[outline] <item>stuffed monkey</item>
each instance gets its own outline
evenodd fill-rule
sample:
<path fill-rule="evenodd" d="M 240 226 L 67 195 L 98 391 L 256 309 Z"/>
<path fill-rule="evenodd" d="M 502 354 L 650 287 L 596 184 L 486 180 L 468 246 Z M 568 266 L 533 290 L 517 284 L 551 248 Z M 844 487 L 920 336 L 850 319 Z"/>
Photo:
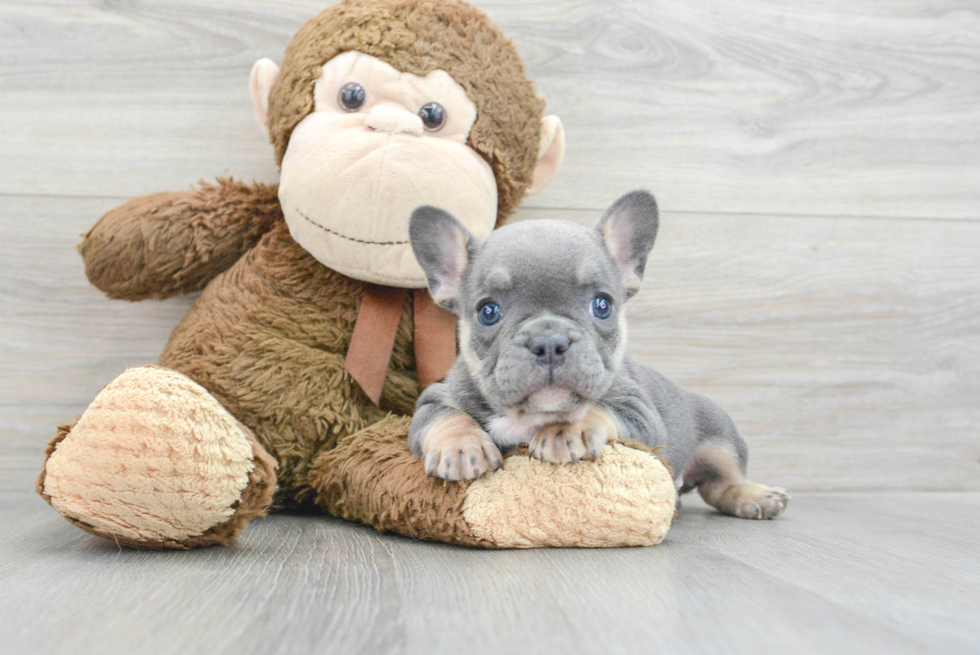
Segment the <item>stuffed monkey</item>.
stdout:
<path fill-rule="evenodd" d="M 408 217 L 419 204 L 437 205 L 460 217 L 474 234 L 483 235 L 504 222 L 525 195 L 543 187 L 559 168 L 564 146 L 561 122 L 544 111 L 514 46 L 481 12 L 456 0 L 347 0 L 325 10 L 302 27 L 286 49 L 281 69 L 267 59 L 254 65 L 250 86 L 257 116 L 270 137 L 281 172 L 278 187 L 223 179 L 186 192 L 160 193 L 132 200 L 109 212 L 86 234 L 80 248 L 90 281 L 110 297 L 133 301 L 203 291 L 169 341 L 157 365 L 130 369 L 107 384 L 76 422 L 59 427 L 36 486 L 46 500 L 76 526 L 126 546 L 180 548 L 231 543 L 251 519 L 273 508 L 325 512 L 413 537 L 486 547 L 605 546 L 660 543 L 674 514 L 674 482 L 660 459 L 637 444 L 613 443 L 596 462 L 559 466 L 530 460 L 522 450 L 509 455 L 503 468 L 472 482 L 450 483 L 428 478 L 405 440 L 418 389 L 444 375 L 455 354 L 452 317 L 428 298 L 425 278 L 408 245 Z"/>

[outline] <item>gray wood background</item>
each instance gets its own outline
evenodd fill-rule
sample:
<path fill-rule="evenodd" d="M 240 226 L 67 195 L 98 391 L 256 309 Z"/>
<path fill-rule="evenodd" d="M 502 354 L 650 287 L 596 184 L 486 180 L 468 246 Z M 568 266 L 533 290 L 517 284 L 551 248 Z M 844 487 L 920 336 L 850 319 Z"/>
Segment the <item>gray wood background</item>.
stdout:
<path fill-rule="evenodd" d="M 795 492 L 789 512 L 771 523 L 721 517 L 692 498 L 659 548 L 606 551 L 485 552 L 414 542 L 327 518 L 276 516 L 252 524 L 237 548 L 165 554 L 123 550 L 72 528 L 30 490 L 53 427 L 80 413 L 102 385 L 127 367 L 152 362 L 194 298 L 132 304 L 107 300 L 87 283 L 74 245 L 99 215 L 133 195 L 186 186 L 218 174 L 275 182 L 272 152 L 252 118 L 246 85 L 250 66 L 260 56 L 279 60 L 290 35 L 327 0 L 0 0 L 0 539 L 0 631 L 4 653 L 213 653 L 706 652 L 865 653 L 977 652 L 980 573 L 976 552 L 980 478 L 980 7 L 975 0 L 729 0 L 476 0 L 516 42 L 551 111 L 563 117 L 569 143 L 564 168 L 550 189 L 528 200 L 517 219 L 566 218 L 588 224 L 619 194 L 639 186 L 659 196 L 663 225 L 644 288 L 630 311 L 632 352 L 685 385 L 713 396 L 731 412 L 750 444 L 752 477 Z"/>
<path fill-rule="evenodd" d="M 518 218 L 559 217 L 590 223 L 618 194 L 639 186 L 655 190 L 662 206 L 662 230 L 641 295 L 631 310 L 632 351 L 668 375 L 719 400 L 733 415 L 751 445 L 754 477 L 797 490 L 980 490 L 980 20 L 977 3 L 957 0 L 870 2 L 839 0 L 704 2 L 486 1 L 479 3 L 515 40 L 550 109 L 565 121 L 568 146 L 564 169 L 550 188 L 529 200 Z M 40 462 L 39 450 L 57 423 L 77 415 L 102 385 L 126 367 L 152 362 L 193 298 L 135 304 L 108 301 L 87 284 L 75 247 L 80 234 L 105 211 L 132 195 L 177 188 L 223 173 L 272 182 L 278 177 L 270 149 L 253 118 L 246 89 L 250 65 L 262 55 L 278 60 L 291 35 L 324 2 L 208 0 L 156 2 L 0 1 L 0 429 L 2 488 L 24 488 Z"/>
<path fill-rule="evenodd" d="M 980 524 L 960 518 L 980 512 L 980 493 L 882 493 L 795 495 L 787 514 L 774 521 L 744 521 L 721 516 L 693 499 L 662 545 L 651 548 L 592 550 L 483 551 L 413 541 L 334 519 L 277 515 L 250 525 L 239 548 L 154 552 L 123 549 L 75 530 L 53 511 L 41 512 L 9 496 L 0 495 L 4 526 L 0 534 L 0 624 L 5 654 L 157 655 L 400 654 L 436 655 L 533 653 L 643 655 L 710 653 L 849 655 L 971 654 L 980 651 L 980 570 L 975 557 Z"/>

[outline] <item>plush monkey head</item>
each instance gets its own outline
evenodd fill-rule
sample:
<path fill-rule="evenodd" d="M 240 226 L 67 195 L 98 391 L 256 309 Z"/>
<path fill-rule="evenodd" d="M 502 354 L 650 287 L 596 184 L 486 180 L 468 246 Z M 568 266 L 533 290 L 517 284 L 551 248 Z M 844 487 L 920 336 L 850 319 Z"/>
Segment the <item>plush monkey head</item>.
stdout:
<path fill-rule="evenodd" d="M 544 102 L 536 96 L 515 47 L 483 13 L 458 0 L 345 0 L 321 13 L 302 27 L 288 46 L 281 69 L 269 60 L 259 60 L 252 71 L 251 90 L 257 116 L 273 142 L 281 171 L 279 197 L 292 237 L 322 263 L 344 274 L 365 281 L 403 287 L 425 287 L 426 279 L 413 254 L 408 235 L 411 212 L 420 205 L 434 205 L 456 215 L 472 233 L 482 237 L 504 221 L 525 195 L 541 189 L 557 171 L 563 155 L 564 139 L 560 121 L 554 116 L 542 117 Z"/>

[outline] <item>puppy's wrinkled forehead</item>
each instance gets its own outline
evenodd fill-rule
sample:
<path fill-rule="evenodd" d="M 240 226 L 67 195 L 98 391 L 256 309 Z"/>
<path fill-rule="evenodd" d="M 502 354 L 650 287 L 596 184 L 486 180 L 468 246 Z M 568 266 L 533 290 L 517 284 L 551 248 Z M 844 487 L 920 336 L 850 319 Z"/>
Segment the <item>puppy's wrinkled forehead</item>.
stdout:
<path fill-rule="evenodd" d="M 566 302 L 569 295 L 584 289 L 599 289 L 611 294 L 620 295 L 620 284 L 615 268 L 596 231 L 569 222 L 557 220 L 532 220 L 509 225 L 494 232 L 486 239 L 467 271 L 466 293 L 471 301 L 480 301 L 477 297 L 490 293 L 512 292 L 545 308 Z"/>
<path fill-rule="evenodd" d="M 579 300 L 585 292 L 603 293 L 616 304 L 636 293 L 642 280 L 646 261 L 655 240 L 659 221 L 656 200 L 648 191 L 638 190 L 623 195 L 605 213 L 593 231 L 565 221 L 535 220 L 507 226 L 481 239 L 471 233 L 450 213 L 433 206 L 421 206 L 414 211 L 410 223 L 410 239 L 414 255 L 425 272 L 431 295 L 436 302 L 460 316 L 472 316 L 476 309 L 471 303 L 491 298 L 473 296 L 500 292 L 503 300 L 517 300 L 537 303 L 539 308 L 553 310 L 566 306 L 570 300 Z M 499 318 L 499 309 L 488 308 Z M 595 315 L 600 321 L 609 317 Z"/>

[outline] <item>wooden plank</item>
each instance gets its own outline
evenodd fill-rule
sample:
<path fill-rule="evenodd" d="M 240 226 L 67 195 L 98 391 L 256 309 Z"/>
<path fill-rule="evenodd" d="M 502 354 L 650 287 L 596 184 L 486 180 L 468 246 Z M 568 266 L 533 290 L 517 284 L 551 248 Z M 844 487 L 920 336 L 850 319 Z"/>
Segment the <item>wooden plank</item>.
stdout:
<path fill-rule="evenodd" d="M 0 627 L 11 652 L 242 653 L 436 653 L 469 652 L 683 653 L 972 652 L 980 646 L 978 581 L 980 568 L 972 550 L 980 533 L 976 524 L 961 519 L 980 510 L 980 494 L 799 494 L 786 515 L 770 523 L 720 517 L 695 500 L 682 512 L 663 545 L 647 549 L 482 551 L 412 541 L 323 517 L 278 516 L 252 523 L 237 548 L 174 552 L 124 550 L 73 528 L 35 496 L 0 494 L 0 511 L 6 528 L 0 535 Z"/>
<path fill-rule="evenodd" d="M 980 612 L 980 594 L 976 593 L 980 572 L 975 553 L 979 527 L 976 523 L 961 529 L 962 517 L 977 511 L 977 494 L 926 494 L 922 493 L 876 494 L 848 493 L 811 498 L 805 495 L 794 497 L 792 510 L 803 509 L 792 527 L 772 540 L 771 535 L 754 535 L 724 526 L 725 535 L 713 543 L 739 562 L 856 611 L 872 622 L 887 614 L 887 623 L 912 638 L 927 635 L 937 652 L 968 652 L 976 648 L 977 622 L 969 617 Z M 705 532 L 721 526 L 720 516 L 707 514 Z"/>
<path fill-rule="evenodd" d="M 717 399 L 733 416 L 750 444 L 753 477 L 794 490 L 979 490 L 980 358 L 980 286 L 976 274 L 980 225 L 969 222 L 680 214 L 666 211 L 644 287 L 630 308 L 631 353 L 683 384 Z M 155 362 L 169 334 L 188 308 L 191 298 L 132 304 L 107 300 L 87 284 L 75 247 L 80 233 L 116 201 L 105 199 L 8 198 L 1 221 L 5 237 L 0 243 L 0 435 L 18 455 L 0 463 L 11 487 L 29 486 L 38 465 L 40 449 L 59 422 L 72 419 L 109 380 L 127 367 Z M 527 210 L 522 218 L 567 218 L 591 225 L 600 213 L 588 211 Z"/>
<path fill-rule="evenodd" d="M 805 0 L 790 4 L 753 0 L 724 4 L 668 0 L 652 3 L 574 0 L 557 11 L 549 0 L 478 2 L 517 43 L 549 108 L 563 118 L 569 142 L 565 167 L 551 188 L 528 202 L 531 207 L 602 207 L 609 194 L 651 186 L 672 211 L 821 215 L 946 217 L 976 220 L 980 196 L 980 22 L 976 6 L 957 0 L 856 3 L 845 0 Z M 126 197 L 185 185 L 227 171 L 247 179 L 276 180 L 271 153 L 253 120 L 245 87 L 252 62 L 265 55 L 278 61 L 291 35 L 323 2 L 201 0 L 160 3 L 95 3 L 82 0 L 0 4 L 0 74 L 5 82 L 0 109 L 0 193 Z"/>

